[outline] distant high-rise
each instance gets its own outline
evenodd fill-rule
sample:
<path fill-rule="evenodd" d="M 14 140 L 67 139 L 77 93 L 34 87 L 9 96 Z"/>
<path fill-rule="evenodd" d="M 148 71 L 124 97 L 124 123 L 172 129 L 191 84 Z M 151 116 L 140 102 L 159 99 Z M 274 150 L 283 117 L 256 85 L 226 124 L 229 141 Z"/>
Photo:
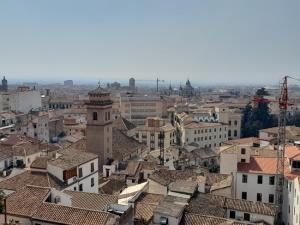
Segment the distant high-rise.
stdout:
<path fill-rule="evenodd" d="M 73 80 L 65 80 L 64 83 L 65 86 L 73 86 Z"/>
<path fill-rule="evenodd" d="M 135 89 L 135 79 L 134 78 L 130 78 L 129 81 L 129 88 L 133 90 Z"/>
<path fill-rule="evenodd" d="M 5 75 L 2 80 L 2 84 L 0 88 L 0 91 L 5 91 L 5 93 L 8 89 L 8 86 L 7 81 L 5 77 Z"/>

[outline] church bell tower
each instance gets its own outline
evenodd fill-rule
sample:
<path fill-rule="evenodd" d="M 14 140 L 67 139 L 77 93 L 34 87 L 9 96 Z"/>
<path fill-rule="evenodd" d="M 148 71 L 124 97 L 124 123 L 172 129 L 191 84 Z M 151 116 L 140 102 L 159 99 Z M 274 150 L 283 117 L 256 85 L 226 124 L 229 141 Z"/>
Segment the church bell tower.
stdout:
<path fill-rule="evenodd" d="M 103 165 L 107 163 L 112 157 L 112 101 L 110 97 L 110 93 L 101 88 L 99 84 L 99 87 L 93 91 L 89 92 L 89 99 L 86 103 L 87 111 L 87 126 L 86 130 L 87 144 L 87 151 L 91 152 L 98 155 L 99 161 L 99 168 L 101 172 Z"/>

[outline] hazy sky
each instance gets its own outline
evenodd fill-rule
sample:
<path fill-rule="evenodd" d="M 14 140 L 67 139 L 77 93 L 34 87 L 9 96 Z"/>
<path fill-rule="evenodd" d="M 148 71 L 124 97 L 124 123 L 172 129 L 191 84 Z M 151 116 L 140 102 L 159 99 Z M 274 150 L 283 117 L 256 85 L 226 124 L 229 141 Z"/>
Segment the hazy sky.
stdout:
<path fill-rule="evenodd" d="M 76 80 L 92 81 L 102 79 L 126 79 L 131 76 L 140 79 L 150 79 L 157 76 L 166 80 L 185 80 L 189 77 L 193 81 L 209 83 L 278 83 L 280 77 L 285 74 L 300 76 L 300 0 L 194 0 L 118 0 L 97 1 L 81 0 L 0 0 L 0 72 L 6 75 L 9 80 L 63 80 L 69 78 Z"/>

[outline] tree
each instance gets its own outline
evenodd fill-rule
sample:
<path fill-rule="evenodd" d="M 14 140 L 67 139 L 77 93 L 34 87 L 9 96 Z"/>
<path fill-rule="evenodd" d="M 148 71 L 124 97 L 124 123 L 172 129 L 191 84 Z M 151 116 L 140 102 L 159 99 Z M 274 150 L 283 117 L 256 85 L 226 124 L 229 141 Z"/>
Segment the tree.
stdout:
<path fill-rule="evenodd" d="M 243 111 L 242 122 L 242 136 L 245 137 L 258 136 L 258 133 L 260 129 L 262 129 L 269 128 L 277 125 L 275 117 L 272 116 L 269 111 L 269 107 L 267 102 L 257 102 L 254 107 L 249 103 L 245 108 Z M 257 90 L 256 95 L 257 98 L 261 98 L 264 96 L 268 95 L 268 92 L 263 88 Z"/>

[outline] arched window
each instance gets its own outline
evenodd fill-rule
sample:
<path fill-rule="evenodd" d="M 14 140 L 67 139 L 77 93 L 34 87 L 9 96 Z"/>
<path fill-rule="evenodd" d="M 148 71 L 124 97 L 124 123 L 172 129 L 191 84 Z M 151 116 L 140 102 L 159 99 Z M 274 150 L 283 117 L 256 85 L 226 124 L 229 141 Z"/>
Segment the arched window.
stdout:
<path fill-rule="evenodd" d="M 234 137 L 237 137 L 237 130 L 234 130 Z"/>
<path fill-rule="evenodd" d="M 228 137 L 231 137 L 231 130 L 228 130 Z"/>
<path fill-rule="evenodd" d="M 93 112 L 93 120 L 98 120 L 97 116 L 98 118 L 97 113 L 98 112 Z"/>

